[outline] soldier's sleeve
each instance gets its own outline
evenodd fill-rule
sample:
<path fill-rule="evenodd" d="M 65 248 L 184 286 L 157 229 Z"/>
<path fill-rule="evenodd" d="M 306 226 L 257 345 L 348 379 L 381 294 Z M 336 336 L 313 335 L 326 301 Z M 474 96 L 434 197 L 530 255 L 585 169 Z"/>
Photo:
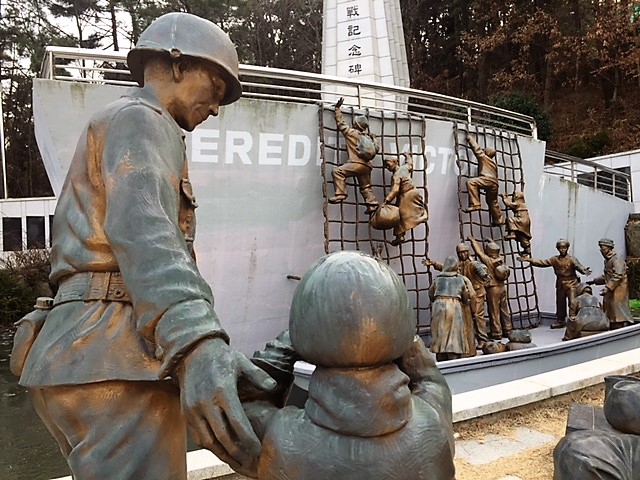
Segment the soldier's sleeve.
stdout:
<path fill-rule="evenodd" d="M 344 120 L 344 115 L 341 110 L 340 108 L 336 108 L 335 111 L 335 117 L 337 129 L 344 134 L 346 134 L 350 129 L 350 128 L 346 123 Z"/>
<path fill-rule="evenodd" d="M 572 257 L 574 262 L 574 268 L 580 273 L 584 275 L 587 275 L 587 268 L 583 266 L 580 262 L 576 257 Z"/>
<path fill-rule="evenodd" d="M 482 262 L 474 261 L 472 264 L 475 271 L 477 275 L 485 281 L 485 282 L 490 281 L 490 279 L 486 265 Z"/>
<path fill-rule="evenodd" d="M 605 285 L 608 290 L 612 291 L 616 289 L 624 279 L 626 274 L 626 267 L 625 263 L 621 258 L 616 255 L 616 258 L 614 258 L 612 263 L 611 274 L 608 280 Z"/>
<path fill-rule="evenodd" d="M 547 267 L 552 267 L 553 265 L 553 257 L 552 257 L 548 259 L 535 259 L 531 258 L 527 260 L 532 266 L 544 268 Z"/>
<path fill-rule="evenodd" d="M 228 342 L 228 336 L 221 327 L 213 308 L 213 295 L 190 255 L 185 238 L 178 225 L 181 177 L 184 147 L 175 128 L 148 106 L 137 105 L 123 109 L 109 125 L 103 151 L 102 176 L 106 198 L 104 230 L 117 261 L 133 305 L 136 329 L 155 349 L 155 357 L 161 361 L 161 378 L 169 376 L 179 360 L 204 338 L 221 338 Z"/>
<path fill-rule="evenodd" d="M 471 136 L 467 136 L 467 140 L 475 156 L 480 160 L 480 157 L 485 155 L 483 150 L 478 144 Z"/>
<path fill-rule="evenodd" d="M 416 336 L 411 347 L 406 354 L 397 361 L 399 368 L 409 377 L 410 381 L 409 386 L 412 394 L 418 396 L 431 405 L 437 410 L 445 424 L 451 424 L 452 418 L 452 396 L 448 385 L 442 374 L 436 365 L 434 356 L 426 347 L 422 339 Z"/>

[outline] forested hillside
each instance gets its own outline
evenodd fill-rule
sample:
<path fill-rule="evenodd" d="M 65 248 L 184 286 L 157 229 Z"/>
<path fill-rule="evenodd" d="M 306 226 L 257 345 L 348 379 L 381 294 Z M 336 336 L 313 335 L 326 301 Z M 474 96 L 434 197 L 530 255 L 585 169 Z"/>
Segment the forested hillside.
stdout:
<path fill-rule="evenodd" d="M 497 2 L 493 0 L 402 0 L 405 35 L 409 54 L 412 83 L 415 87 L 489 103 L 509 92 L 522 92 L 546 111 L 552 120 L 548 148 L 581 156 L 590 156 L 617 151 L 640 148 L 639 100 L 640 88 L 640 3 L 630 0 L 514 0 L 510 2 Z"/>
<path fill-rule="evenodd" d="M 640 147 L 640 6 L 631 0 L 513 0 L 507 3 L 493 0 L 401 0 L 412 87 L 489 103 L 527 113 L 538 112 L 540 132 L 550 149 L 585 157 Z M 36 148 L 31 117 L 31 81 L 39 69 L 45 44 L 110 49 L 129 49 L 141 32 L 156 16 L 169 11 L 186 11 L 214 20 L 232 35 L 243 63 L 319 72 L 321 67 L 322 0 L 15 0 L 0 3 L 0 45 L 7 168 L 10 197 L 48 194 L 48 184 Z"/>

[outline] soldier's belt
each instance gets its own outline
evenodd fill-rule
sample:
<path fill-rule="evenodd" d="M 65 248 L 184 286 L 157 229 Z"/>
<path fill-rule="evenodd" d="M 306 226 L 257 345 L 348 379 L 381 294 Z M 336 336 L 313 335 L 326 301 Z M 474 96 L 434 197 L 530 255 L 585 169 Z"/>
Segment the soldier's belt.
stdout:
<path fill-rule="evenodd" d="M 59 287 L 58 292 L 54 300 L 54 305 L 75 301 L 89 301 L 100 300 L 107 301 L 126 302 L 130 303 L 131 299 L 125 288 L 123 280 L 120 272 L 82 272 L 67 277 L 62 280 Z"/>

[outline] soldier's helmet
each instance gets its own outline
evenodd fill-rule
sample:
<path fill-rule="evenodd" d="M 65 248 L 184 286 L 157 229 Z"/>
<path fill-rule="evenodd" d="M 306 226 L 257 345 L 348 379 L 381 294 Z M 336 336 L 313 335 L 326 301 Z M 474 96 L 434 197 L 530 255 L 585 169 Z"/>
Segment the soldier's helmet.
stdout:
<path fill-rule="evenodd" d="M 343 251 L 324 256 L 313 265 L 304 276 L 296 289 L 291 306 L 289 325 L 293 347 L 305 360 L 318 365 L 330 367 L 360 367 L 384 364 L 401 357 L 408 349 L 412 343 L 416 327 L 416 318 L 410 304 L 406 288 L 398 276 L 387 264 L 361 252 Z"/>
<path fill-rule="evenodd" d="M 602 238 L 598 241 L 598 245 L 601 246 L 607 246 L 613 248 L 614 248 L 614 241 L 610 239 L 606 238 Z"/>
<path fill-rule="evenodd" d="M 362 115 L 357 115 L 354 120 L 354 124 L 361 130 L 363 131 L 367 129 L 369 125 L 368 119 L 366 116 Z"/>
<path fill-rule="evenodd" d="M 456 253 L 459 253 L 465 251 L 469 251 L 469 247 L 464 243 L 459 243 L 456 247 Z"/>
<path fill-rule="evenodd" d="M 448 256 L 445 260 L 444 264 L 443 265 L 443 271 L 446 272 L 458 272 L 459 270 L 459 265 L 458 260 L 456 257 L 452 256 Z"/>
<path fill-rule="evenodd" d="M 591 286 L 583 282 L 576 287 L 576 295 L 580 295 L 584 293 L 592 294 L 592 290 Z"/>
<path fill-rule="evenodd" d="M 562 246 L 570 247 L 570 243 L 567 239 L 561 238 L 556 243 L 556 248 L 558 248 Z"/>
<path fill-rule="evenodd" d="M 510 269 L 508 266 L 504 265 L 499 265 L 495 270 L 495 276 L 498 281 L 506 281 L 510 274 Z"/>
<path fill-rule="evenodd" d="M 194 15 L 178 12 L 174 12 L 163 15 L 157 19 L 143 31 L 136 45 L 128 54 L 127 62 L 133 78 L 140 86 L 144 86 L 144 65 L 148 57 L 155 54 L 167 54 L 174 58 L 184 57 L 191 57 L 207 61 L 216 66 L 226 84 L 227 88 L 225 95 L 220 104 L 227 105 L 239 99 L 242 93 L 242 89 L 239 79 L 239 66 L 237 53 L 234 45 L 227 34 L 214 23 Z"/>
<path fill-rule="evenodd" d="M 500 247 L 493 241 L 486 241 L 484 246 L 484 250 L 488 253 L 499 253 L 500 251 Z"/>

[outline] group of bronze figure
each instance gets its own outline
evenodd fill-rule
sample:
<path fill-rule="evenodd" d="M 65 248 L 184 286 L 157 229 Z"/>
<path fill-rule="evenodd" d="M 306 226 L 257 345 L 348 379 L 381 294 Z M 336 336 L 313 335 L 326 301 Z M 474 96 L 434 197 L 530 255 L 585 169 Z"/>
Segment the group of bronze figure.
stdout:
<path fill-rule="evenodd" d="M 423 263 L 442 272 L 431 285 L 429 292 L 432 303 L 431 331 L 432 335 L 431 351 L 441 360 L 474 356 L 478 348 L 487 354 L 505 351 L 487 343 L 507 338 L 511 341 L 503 348 L 507 350 L 524 348 L 515 338 L 521 334 L 513 334 L 513 328 L 507 304 L 505 282 L 509 275 L 509 268 L 505 266 L 498 245 L 491 241 L 484 242 L 484 248 L 475 238 L 469 238 L 470 242 L 479 261 L 470 259 L 468 246 L 462 242 L 456 248 L 457 258 L 452 256 L 446 259 L 444 265 L 427 258 Z M 586 282 L 581 282 L 578 274 L 591 275 L 591 270 L 580 263 L 578 259 L 568 254 L 569 242 L 561 238 L 556 244 L 558 255 L 542 260 L 525 257 L 517 258 L 536 267 L 552 267 L 556 276 L 556 320 L 550 328 L 566 328 L 562 340 L 566 341 L 625 326 L 633 322 L 629 306 L 627 275 L 625 261 L 615 252 L 613 240 L 603 238 L 598 243 L 604 262 L 604 274 Z M 592 286 L 603 285 L 602 302 L 593 295 Z M 485 317 L 485 300 L 489 318 L 489 333 Z"/>
<path fill-rule="evenodd" d="M 451 393 L 431 354 L 416 333 L 416 320 L 405 285 L 385 262 L 360 252 L 340 252 L 323 257 L 312 266 L 295 290 L 287 330 L 250 359 L 232 348 L 213 308 L 213 294 L 196 267 L 193 248 L 196 204 L 189 179 L 183 129 L 189 131 L 241 96 L 236 49 L 226 34 L 214 24 L 189 14 L 174 13 L 162 16 L 143 32 L 128 56 L 129 68 L 139 85 L 93 116 L 81 137 L 58 202 L 53 226 L 52 279 L 60 285 L 54 300 L 42 303 L 19 322 L 10 367 L 32 394 L 36 411 L 57 441 L 75 480 L 186 480 L 187 427 L 198 444 L 210 450 L 237 471 L 260 480 L 362 479 L 449 480 L 455 479 Z M 478 262 L 463 243 L 442 265 L 424 260 L 442 270 L 430 289 L 434 320 L 432 349 L 440 359 L 471 355 L 477 343 L 510 335 L 523 343 L 527 342 L 513 333 L 506 303 L 505 282 L 509 274 L 497 244 L 469 238 Z M 423 199 L 411 182 L 411 154 L 402 165 L 396 157 L 385 157 L 384 165 L 393 175 L 391 190 L 380 205 L 371 190 L 371 159 L 379 152 L 375 138 L 368 134 L 366 117 L 357 117 L 353 128 L 345 125 L 338 102 L 335 121 L 347 140 L 348 162 L 334 171 L 335 204 L 347 198 L 346 179 L 355 176 L 372 220 L 394 230 L 396 244 L 402 242 L 406 231 L 427 220 Z M 560 256 L 541 261 L 523 257 L 523 261 L 554 268 L 558 277 L 558 314 L 564 319 L 565 299 L 572 305 L 567 339 L 604 323 L 618 325 L 629 320 L 624 265 L 609 240 L 600 240 L 605 266 L 604 275 L 590 283 L 605 284 L 604 308 L 608 318 L 603 320 L 587 287 L 578 287 L 576 272 L 590 273 L 567 254 L 568 242 L 559 242 Z M 293 382 L 293 365 L 299 358 L 315 364 L 305 408 L 283 405 Z M 516 192 L 505 204 L 516 213 L 509 225 L 509 234 L 528 249 L 528 217 L 523 197 Z M 496 182 L 488 178 L 469 181 L 470 211 L 479 208 L 478 190 L 486 192 L 495 224 L 501 223 Z M 491 321 L 488 334 L 484 320 L 485 296 Z M 491 158 L 491 152 L 473 148 L 479 158 Z M 391 214 L 381 212 L 395 200 Z"/>
<path fill-rule="evenodd" d="M 516 190 L 510 195 L 499 193 L 499 180 L 495 149 L 481 147 L 471 134 L 466 134 L 466 140 L 477 161 L 477 175 L 467 180 L 468 204 L 462 211 L 468 213 L 481 210 L 481 198 L 484 194 L 492 227 L 506 226 L 503 239 L 516 241 L 520 248 L 519 261 L 539 268 L 552 267 L 556 276 L 556 319 L 550 328 L 566 328 L 563 340 L 569 340 L 622 326 L 632 321 L 628 305 L 628 291 L 625 262 L 615 251 L 612 240 L 600 239 L 599 246 L 605 261 L 603 276 L 582 284 L 578 275 L 591 275 L 591 270 L 583 266 L 575 257 L 568 255 L 569 241 L 560 238 L 556 245 L 559 255 L 543 260 L 531 258 L 531 221 L 523 191 Z M 532 347 L 536 345 L 515 340 L 523 334 L 512 335 L 513 327 L 508 303 L 506 286 L 511 270 L 506 264 L 499 245 L 492 238 L 481 242 L 470 236 L 469 241 L 478 260 L 471 259 L 468 245 L 461 243 L 456 247 L 457 257 L 447 257 L 443 264 L 427 258 L 422 263 L 441 272 L 429 288 L 431 303 L 431 349 L 440 361 L 476 355 L 478 349 L 488 353 Z M 413 162 L 411 152 L 404 153 L 405 161 L 402 166 L 396 156 L 385 157 L 382 164 L 393 174 L 390 190 L 380 205 L 371 187 L 372 161 L 380 151 L 376 136 L 368 132 L 368 119 L 357 114 L 351 127 L 346 124 L 341 109 L 343 98 L 335 106 L 336 126 L 345 138 L 348 161 L 332 170 L 335 192 L 328 203 L 340 203 L 347 198 L 347 177 L 355 177 L 373 228 L 384 230 L 393 228 L 395 237 L 390 244 L 397 245 L 405 241 L 405 233 L 428 220 L 424 200 L 412 180 Z M 592 294 L 592 284 L 604 285 L 602 305 Z M 513 214 L 506 218 L 499 204 L 499 198 Z M 492 345 L 504 338 L 510 339 L 506 346 Z M 489 327 L 485 318 L 485 302 Z"/>

